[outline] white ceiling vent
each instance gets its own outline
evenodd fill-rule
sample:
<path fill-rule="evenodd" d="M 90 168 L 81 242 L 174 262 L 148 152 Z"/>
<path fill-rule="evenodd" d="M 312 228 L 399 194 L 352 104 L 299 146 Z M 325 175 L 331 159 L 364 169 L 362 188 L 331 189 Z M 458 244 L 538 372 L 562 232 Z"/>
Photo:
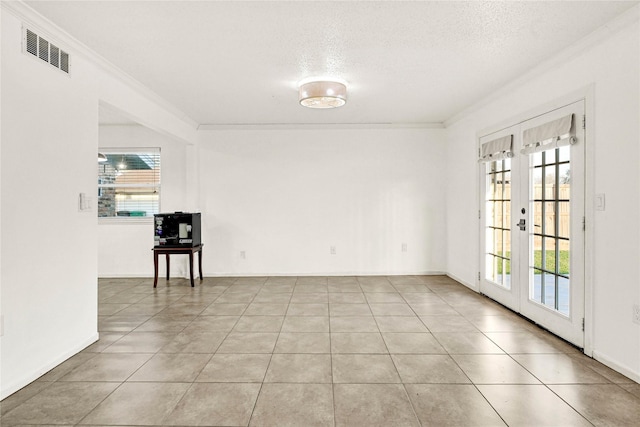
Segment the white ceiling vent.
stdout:
<path fill-rule="evenodd" d="M 56 68 L 68 74 L 69 72 L 69 54 L 58 47 L 46 39 L 38 35 L 30 29 L 24 28 L 23 43 L 23 52 L 26 54 L 31 55 L 44 61 Z"/>

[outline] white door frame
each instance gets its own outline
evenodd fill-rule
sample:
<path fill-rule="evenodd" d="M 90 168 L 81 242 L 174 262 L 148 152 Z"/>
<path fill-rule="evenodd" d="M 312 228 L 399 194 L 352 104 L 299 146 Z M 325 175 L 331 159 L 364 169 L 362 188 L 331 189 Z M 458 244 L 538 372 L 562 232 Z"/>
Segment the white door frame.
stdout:
<path fill-rule="evenodd" d="M 585 207 L 584 258 L 585 262 L 584 271 L 584 315 L 585 319 L 584 342 L 584 354 L 593 357 L 593 294 L 594 230 L 594 210 L 595 187 L 594 181 L 595 171 L 595 150 L 594 113 L 595 85 L 591 84 L 551 101 L 501 121 L 476 133 L 477 149 L 481 137 L 515 125 L 561 107 L 581 100 L 585 102 L 586 127 L 585 132 L 585 160 L 584 169 Z M 484 262 L 484 247 L 479 245 L 485 240 L 479 236 L 478 243 L 479 250 L 477 262 L 478 279 L 476 283 L 478 291 L 480 290 L 480 276 L 481 266 Z M 484 194 L 480 191 L 481 183 L 478 179 L 477 190 L 478 206 L 481 213 L 484 202 Z M 477 177 L 484 180 L 484 165 L 479 163 Z M 478 218 L 478 230 L 483 233 L 484 218 Z"/>

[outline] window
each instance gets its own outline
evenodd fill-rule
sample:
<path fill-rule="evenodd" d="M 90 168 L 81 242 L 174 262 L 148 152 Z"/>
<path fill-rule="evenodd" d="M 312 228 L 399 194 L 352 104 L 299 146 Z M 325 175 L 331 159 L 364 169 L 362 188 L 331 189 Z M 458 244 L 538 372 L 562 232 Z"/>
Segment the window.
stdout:
<path fill-rule="evenodd" d="M 120 149 L 100 148 L 100 152 L 106 156 L 107 160 L 98 164 L 98 217 L 149 217 L 159 212 L 160 196 L 160 148 Z"/>

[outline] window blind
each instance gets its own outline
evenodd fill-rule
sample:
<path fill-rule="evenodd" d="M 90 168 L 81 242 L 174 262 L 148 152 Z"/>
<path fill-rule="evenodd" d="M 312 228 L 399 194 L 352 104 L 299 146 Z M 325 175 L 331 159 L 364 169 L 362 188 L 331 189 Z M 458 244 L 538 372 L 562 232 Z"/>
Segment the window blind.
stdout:
<path fill-rule="evenodd" d="M 523 131 L 523 145 L 521 151 L 522 154 L 530 154 L 569 145 L 576 142 L 576 138 L 571 136 L 571 131 L 573 124 L 573 113 L 566 116 Z"/>
<path fill-rule="evenodd" d="M 159 212 L 160 198 L 160 183 L 161 171 L 160 148 L 122 149 L 100 148 L 100 152 L 107 156 L 107 161 L 98 165 L 98 217 L 137 217 L 152 216 Z"/>
<path fill-rule="evenodd" d="M 486 142 L 481 145 L 479 162 L 484 163 L 507 158 L 513 157 L 512 144 L 513 146 L 513 135 L 509 135 Z"/>

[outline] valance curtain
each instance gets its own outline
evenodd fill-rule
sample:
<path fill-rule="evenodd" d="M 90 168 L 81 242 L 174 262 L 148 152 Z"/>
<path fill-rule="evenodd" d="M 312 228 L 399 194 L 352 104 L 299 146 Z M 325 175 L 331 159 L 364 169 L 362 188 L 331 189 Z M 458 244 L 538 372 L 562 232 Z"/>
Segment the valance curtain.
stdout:
<path fill-rule="evenodd" d="M 513 135 L 507 135 L 507 136 L 492 140 L 482 144 L 479 162 L 484 163 L 513 157 L 513 152 L 512 148 L 513 142 Z"/>
<path fill-rule="evenodd" d="M 530 154 L 569 145 L 575 143 L 575 138 L 571 137 L 571 130 L 573 122 L 573 114 L 569 115 L 535 127 L 524 130 L 523 135 L 523 145 L 521 151 L 522 154 Z"/>

